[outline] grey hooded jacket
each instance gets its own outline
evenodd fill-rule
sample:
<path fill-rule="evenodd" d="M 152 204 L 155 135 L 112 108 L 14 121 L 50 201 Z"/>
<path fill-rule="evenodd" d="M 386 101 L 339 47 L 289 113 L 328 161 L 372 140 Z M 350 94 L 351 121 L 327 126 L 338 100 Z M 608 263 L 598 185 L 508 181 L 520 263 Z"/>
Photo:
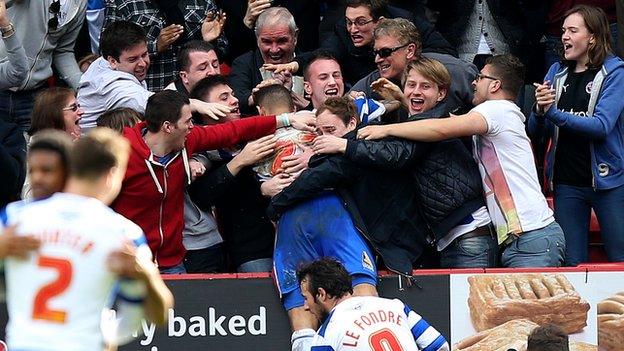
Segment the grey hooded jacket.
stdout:
<path fill-rule="evenodd" d="M 49 12 L 51 0 L 7 0 L 7 7 L 10 19 L 15 28 L 16 34 L 23 46 L 27 57 L 28 72 L 25 79 L 19 84 L 14 87 L 18 90 L 29 90 L 37 87 L 53 74 L 52 65 L 57 69 L 61 78 L 75 89 L 78 85 L 81 73 L 75 59 L 73 50 L 76 39 L 85 17 L 86 12 L 87 0 L 66 0 L 69 2 L 67 20 L 55 30 L 48 28 L 48 21 L 55 15 Z M 7 61 L 7 49 L 4 42 L 0 41 L 0 63 Z"/>

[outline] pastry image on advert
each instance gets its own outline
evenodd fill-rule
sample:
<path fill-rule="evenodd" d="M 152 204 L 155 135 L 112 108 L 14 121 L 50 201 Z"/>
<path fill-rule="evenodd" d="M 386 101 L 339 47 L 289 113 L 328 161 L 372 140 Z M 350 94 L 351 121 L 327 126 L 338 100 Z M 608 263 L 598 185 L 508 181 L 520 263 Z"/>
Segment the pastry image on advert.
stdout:
<path fill-rule="evenodd" d="M 527 340 L 530 333 L 540 325 L 525 319 L 518 319 L 506 322 L 499 326 L 482 331 L 472 336 L 468 337 L 453 345 L 452 351 L 506 351 L 510 349 L 514 349 L 518 351 L 526 351 L 527 347 Z M 570 341 L 569 346 L 569 351 L 597 351 L 597 346 L 582 342 Z"/>
<path fill-rule="evenodd" d="M 600 348 L 609 351 L 617 351 L 624 350 L 624 292 L 620 292 L 598 303 L 598 317 L 598 341 Z"/>
<path fill-rule="evenodd" d="M 587 318 L 590 307 L 589 303 L 582 298 L 564 275 L 556 274 L 527 273 L 527 274 L 487 275 L 475 275 L 468 277 L 469 287 L 468 303 L 470 311 L 470 317 L 475 330 L 479 332 L 499 326 L 509 321 L 520 319 L 525 319 L 539 325 L 554 324 L 560 327 L 568 334 L 580 332 L 587 326 Z"/>

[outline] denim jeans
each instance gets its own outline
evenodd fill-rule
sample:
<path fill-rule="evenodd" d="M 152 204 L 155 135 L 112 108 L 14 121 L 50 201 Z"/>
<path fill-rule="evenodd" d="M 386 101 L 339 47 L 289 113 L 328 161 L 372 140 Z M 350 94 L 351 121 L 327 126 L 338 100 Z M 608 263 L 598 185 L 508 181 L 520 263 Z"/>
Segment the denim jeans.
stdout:
<path fill-rule="evenodd" d="M 31 115 L 36 95 L 40 90 L 24 91 L 14 92 L 7 90 L 0 91 L 0 118 L 7 122 L 18 124 L 22 132 L 27 132 L 30 127 L 31 119 Z"/>
<path fill-rule="evenodd" d="M 271 272 L 273 267 L 273 262 L 272 258 L 262 258 L 246 262 L 242 264 L 237 267 L 237 273 L 246 273 L 267 272 Z"/>
<path fill-rule="evenodd" d="M 481 268 L 496 267 L 498 255 L 498 246 L 495 238 L 488 235 L 483 235 L 474 237 L 466 238 L 462 236 L 456 239 L 440 252 L 440 262 L 442 268 Z"/>
<path fill-rule="evenodd" d="M 564 185 L 556 185 L 554 195 L 554 211 L 556 220 L 561 226 L 564 232 L 566 240 L 566 265 L 575 266 L 588 260 L 588 237 L 591 214 L 591 207 L 595 211 L 600 227 L 605 250 L 610 261 L 624 261 L 624 185 L 613 189 L 595 191 L 590 187 L 579 187 Z"/>
<path fill-rule="evenodd" d="M 185 274 L 187 273 L 184 265 L 182 262 L 174 266 L 164 268 L 159 266 L 159 270 L 161 274 Z"/>
<path fill-rule="evenodd" d="M 502 266 L 510 268 L 525 267 L 558 267 L 562 265 L 564 261 L 565 247 L 565 238 L 562 229 L 556 221 L 543 228 L 531 231 L 525 232 L 518 238 L 507 246 L 503 248 L 501 259 Z"/>

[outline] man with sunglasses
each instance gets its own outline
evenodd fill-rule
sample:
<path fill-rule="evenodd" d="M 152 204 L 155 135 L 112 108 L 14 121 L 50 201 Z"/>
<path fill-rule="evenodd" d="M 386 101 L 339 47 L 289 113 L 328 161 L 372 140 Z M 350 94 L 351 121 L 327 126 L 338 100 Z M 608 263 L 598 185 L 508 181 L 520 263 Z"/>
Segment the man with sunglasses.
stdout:
<path fill-rule="evenodd" d="M 81 73 L 74 55 L 74 44 L 85 17 L 87 0 L 23 0 L 13 1 L 8 10 L 8 14 L 12 21 L 10 28 L 2 28 L 3 36 L 11 35 L 12 30 L 22 44 L 28 59 L 28 71 L 24 79 L 5 90 L 0 91 L 0 115 L 5 121 L 17 123 L 22 131 L 28 130 L 30 123 L 30 117 L 36 93 L 46 86 L 46 80 L 53 75 L 52 64 L 58 72 L 60 78 L 73 88 L 77 89 Z M 8 48 L 4 41 L 0 41 L 0 60 L 4 61 L 8 55 Z"/>
<path fill-rule="evenodd" d="M 524 65 L 514 56 L 508 54 L 490 57 L 473 82 L 475 107 L 466 114 L 450 118 L 430 119 L 380 126 L 368 126 L 358 132 L 358 138 L 375 139 L 391 136 L 419 141 L 434 142 L 456 137 L 473 136 L 473 154 L 479 166 L 488 212 L 496 229 L 501 254 L 501 262 L 504 267 L 536 267 L 559 266 L 563 263 L 565 248 L 565 239 L 561 228 L 554 219 L 552 210 L 548 206 L 540 187 L 530 141 L 525 130 L 525 117 L 515 102 L 524 80 Z"/>
<path fill-rule="evenodd" d="M 372 91 L 371 84 L 381 77 L 385 78 L 399 85 L 405 69 L 410 61 L 417 60 L 422 56 L 440 61 L 448 70 L 451 75 L 452 82 L 448 96 L 445 103 L 440 104 L 435 108 L 441 111 L 465 111 L 472 106 L 472 90 L 470 83 L 474 78 L 477 72 L 476 67 L 447 54 L 431 53 L 421 53 L 422 44 L 421 37 L 415 25 L 406 19 L 383 19 L 374 31 L 374 47 L 375 61 L 377 69 L 356 83 L 351 90 L 363 92 L 369 97 L 379 100 L 383 99 Z"/>

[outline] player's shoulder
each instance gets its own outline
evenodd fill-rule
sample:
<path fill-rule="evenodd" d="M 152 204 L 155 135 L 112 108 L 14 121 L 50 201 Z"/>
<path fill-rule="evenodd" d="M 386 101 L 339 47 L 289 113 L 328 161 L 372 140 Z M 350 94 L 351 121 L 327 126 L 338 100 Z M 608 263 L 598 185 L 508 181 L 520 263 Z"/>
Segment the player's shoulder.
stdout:
<path fill-rule="evenodd" d="M 143 237 L 143 232 L 141 228 L 136 224 L 122 215 L 116 212 L 109 208 L 110 223 L 114 223 L 115 226 L 121 235 L 134 241 L 136 239 Z"/>
<path fill-rule="evenodd" d="M 38 199 L 30 199 L 13 202 L 9 204 L 5 207 L 0 210 L 0 222 L 1 226 L 5 226 L 10 224 L 14 222 L 17 218 L 25 212 L 34 208 L 41 206 L 49 201 L 49 197 Z"/>

